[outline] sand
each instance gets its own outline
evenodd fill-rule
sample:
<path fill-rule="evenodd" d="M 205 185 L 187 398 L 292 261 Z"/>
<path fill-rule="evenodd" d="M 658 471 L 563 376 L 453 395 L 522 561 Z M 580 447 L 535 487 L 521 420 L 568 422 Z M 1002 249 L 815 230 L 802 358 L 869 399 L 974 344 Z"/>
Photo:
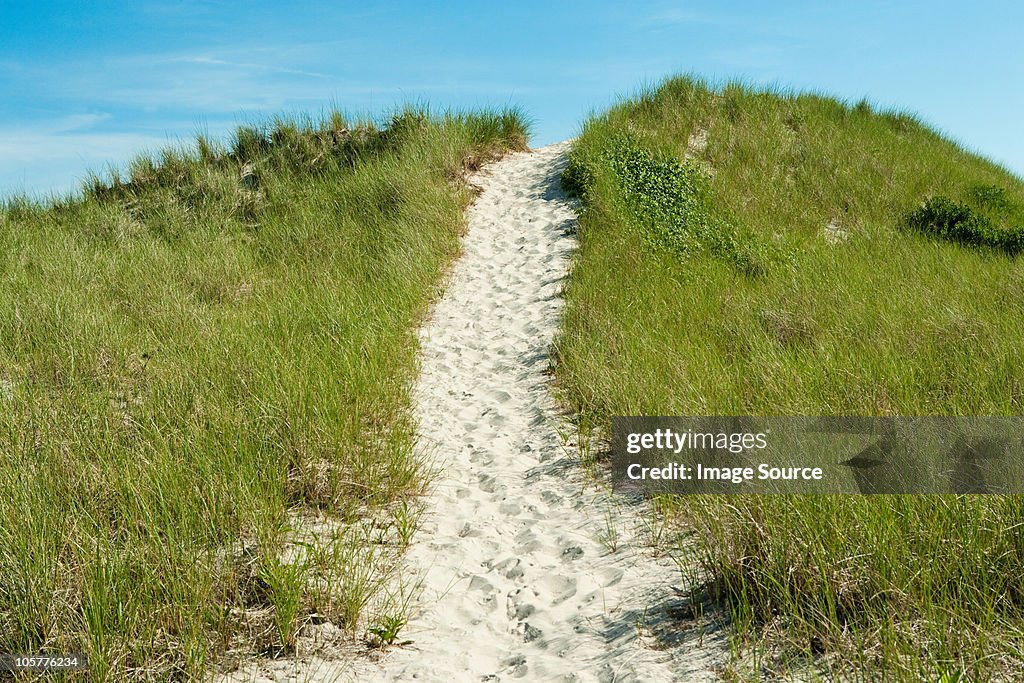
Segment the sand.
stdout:
<path fill-rule="evenodd" d="M 715 668 L 729 659 L 722 631 L 679 614 L 684 581 L 675 561 L 648 548 L 639 504 L 617 499 L 586 478 L 564 436 L 570 431 L 550 394 L 550 347 L 559 325 L 564 281 L 575 246 L 576 209 L 559 188 L 567 142 L 534 151 L 508 155 L 470 180 L 483 190 L 469 213 L 463 253 L 421 334 L 422 369 L 414 397 L 422 453 L 439 467 L 439 476 L 405 560 L 405 582 L 418 587 L 410 621 L 399 636 L 411 644 L 390 648 L 377 663 L 366 662 L 342 677 L 362 681 L 713 681 Z M 256 680 L 327 680 L 342 669 L 316 659 L 273 676 L 267 669 Z"/>

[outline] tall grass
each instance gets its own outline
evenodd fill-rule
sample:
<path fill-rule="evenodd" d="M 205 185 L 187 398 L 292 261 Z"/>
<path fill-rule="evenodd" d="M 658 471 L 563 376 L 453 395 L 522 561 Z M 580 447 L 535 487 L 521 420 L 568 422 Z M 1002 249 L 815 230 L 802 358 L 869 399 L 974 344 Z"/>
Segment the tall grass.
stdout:
<path fill-rule="evenodd" d="M 424 488 L 426 471 L 414 455 L 408 392 L 416 370 L 414 331 L 454 254 L 469 192 L 461 181 L 467 168 L 526 143 L 527 127 L 518 111 L 439 115 L 408 109 L 382 127 L 333 115 L 322 121 L 281 119 L 266 126 L 242 127 L 226 145 L 200 136 L 195 145 L 136 159 L 123 174 L 89 180 L 82 197 L 41 204 L 9 199 L 0 217 L 0 652 L 85 652 L 91 680 L 196 679 L 229 656 L 288 652 L 308 619 L 329 620 L 359 637 L 375 604 L 386 604 L 388 577 L 409 531 L 394 512 Z M 311 519 L 332 519 L 319 534 L 309 534 Z"/>
<path fill-rule="evenodd" d="M 577 260 L 568 283 L 566 316 L 558 347 L 559 388 L 585 421 L 609 427 L 612 414 L 1020 415 L 1024 410 L 1024 261 L 1013 257 L 1024 201 L 1022 180 L 941 136 L 907 113 L 875 110 L 867 101 L 851 105 L 828 97 L 727 84 L 719 87 L 686 77 L 672 79 L 587 121 L 571 152 L 565 183 L 584 198 Z M 1024 675 L 1024 596 L 1016 578 L 1024 574 L 1024 508 L 1019 497 L 735 497 L 661 499 L 660 509 L 698 532 L 697 556 L 714 594 L 732 607 L 734 623 L 768 673 L 805 661 L 865 678 L 977 680 Z"/>

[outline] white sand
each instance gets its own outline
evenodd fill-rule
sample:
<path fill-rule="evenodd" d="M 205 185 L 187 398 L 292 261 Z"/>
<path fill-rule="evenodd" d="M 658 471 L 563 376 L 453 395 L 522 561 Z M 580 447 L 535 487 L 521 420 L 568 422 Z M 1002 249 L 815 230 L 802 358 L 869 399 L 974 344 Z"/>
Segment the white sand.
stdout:
<path fill-rule="evenodd" d="M 728 647 L 721 632 L 691 619 L 673 620 L 668 607 L 679 604 L 682 578 L 675 562 L 646 548 L 638 529 L 644 518 L 638 506 L 617 501 L 586 480 L 558 433 L 569 428 L 560 419 L 549 390 L 549 347 L 559 325 L 562 287 L 575 241 L 568 231 L 575 226 L 576 212 L 559 188 L 567 142 L 528 153 L 513 154 L 491 165 L 472 180 L 484 190 L 471 210 L 462 258 L 455 264 L 447 289 L 421 333 L 422 369 L 414 400 L 423 450 L 442 469 L 419 530 L 406 556 L 407 580 L 421 587 L 411 621 L 398 637 L 413 644 L 388 650 L 379 663 L 344 664 L 315 657 L 288 664 L 263 662 L 260 673 L 231 679 L 324 681 L 348 677 L 361 681 L 689 681 L 715 680 L 714 667 L 728 661 Z M 606 540 L 610 527 L 617 538 L 614 553 Z"/>

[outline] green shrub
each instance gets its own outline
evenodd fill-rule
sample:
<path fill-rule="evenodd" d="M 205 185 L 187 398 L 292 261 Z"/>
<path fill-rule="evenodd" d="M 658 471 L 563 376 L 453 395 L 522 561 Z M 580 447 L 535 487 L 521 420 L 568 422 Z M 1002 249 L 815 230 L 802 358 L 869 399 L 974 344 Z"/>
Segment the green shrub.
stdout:
<path fill-rule="evenodd" d="M 1000 249 L 1012 255 L 1019 254 L 1024 247 L 1024 228 L 1020 227 L 1003 228 L 993 218 L 963 202 L 958 202 L 940 195 L 931 198 L 907 216 L 906 223 L 909 228 L 928 234 L 934 235 L 956 243 Z M 997 193 L 987 193 L 984 198 L 999 197 Z"/>
<path fill-rule="evenodd" d="M 682 161 L 670 155 L 652 151 L 630 136 L 618 136 L 592 158 L 582 154 L 572 154 L 568 165 L 561 178 L 562 187 L 570 194 L 581 198 L 585 201 L 600 172 L 605 171 L 612 177 L 618 196 L 625 205 L 625 213 L 655 249 L 666 249 L 680 255 L 688 255 L 706 251 L 727 261 L 749 274 L 761 274 L 771 257 L 769 250 L 752 234 L 743 234 L 735 224 L 713 209 L 714 204 L 708 175 L 697 163 Z"/>
<path fill-rule="evenodd" d="M 633 144 L 625 144 L 617 149 L 611 160 L 613 168 L 619 180 L 623 198 L 628 203 L 637 224 L 643 226 L 655 241 L 681 254 L 693 253 L 706 248 L 718 254 L 731 255 L 735 252 L 734 226 L 712 212 L 708 179 L 705 173 L 693 164 L 655 155 L 648 150 Z"/>

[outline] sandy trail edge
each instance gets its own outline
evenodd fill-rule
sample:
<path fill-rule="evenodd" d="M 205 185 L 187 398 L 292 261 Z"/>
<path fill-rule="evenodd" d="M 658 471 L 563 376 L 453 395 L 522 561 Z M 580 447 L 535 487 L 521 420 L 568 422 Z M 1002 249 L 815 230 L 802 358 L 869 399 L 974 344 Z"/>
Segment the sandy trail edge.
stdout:
<path fill-rule="evenodd" d="M 569 143 L 560 143 L 536 151 L 509 155 L 471 180 L 484 190 L 468 214 L 469 228 L 447 289 L 421 333 L 422 368 L 414 399 L 422 446 L 438 461 L 443 473 L 429 500 L 422 527 L 408 553 L 405 564 L 422 589 L 418 611 L 402 635 L 414 644 L 390 652 L 380 667 L 359 672 L 358 680 L 496 681 L 514 679 L 546 681 L 713 680 L 713 667 L 728 660 L 723 636 L 691 623 L 689 635 L 673 624 L 671 643 L 659 642 L 653 632 L 666 625 L 666 599 L 676 595 L 681 575 L 671 558 L 653 556 L 639 542 L 636 513 L 586 483 L 564 447 L 557 410 L 549 391 L 549 348 L 559 325 L 563 302 L 560 294 L 573 250 L 576 212 L 558 185 Z M 618 537 L 614 553 L 603 539 L 611 526 Z"/>

